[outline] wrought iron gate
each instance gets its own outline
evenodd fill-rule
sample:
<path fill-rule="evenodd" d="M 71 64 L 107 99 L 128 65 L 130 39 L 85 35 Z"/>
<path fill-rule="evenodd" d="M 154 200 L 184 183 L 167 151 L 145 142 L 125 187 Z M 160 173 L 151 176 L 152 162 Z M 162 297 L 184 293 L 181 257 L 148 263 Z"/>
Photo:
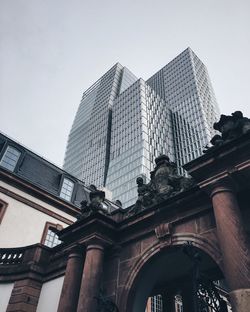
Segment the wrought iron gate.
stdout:
<path fill-rule="evenodd" d="M 192 277 L 193 295 L 193 299 L 195 312 L 228 312 L 227 303 L 221 297 L 216 286 L 213 281 L 206 277 L 200 270 L 201 256 L 199 250 L 193 246 L 191 242 L 187 241 L 183 246 L 183 252 L 188 256 L 192 263 Z"/>

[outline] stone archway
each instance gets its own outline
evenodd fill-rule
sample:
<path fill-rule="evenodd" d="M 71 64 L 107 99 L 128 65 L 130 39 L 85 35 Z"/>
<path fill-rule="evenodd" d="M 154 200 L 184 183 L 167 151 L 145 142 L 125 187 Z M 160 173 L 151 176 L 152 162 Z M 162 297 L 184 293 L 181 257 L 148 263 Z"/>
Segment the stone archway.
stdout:
<path fill-rule="evenodd" d="M 147 249 L 139 260 L 133 266 L 128 274 L 126 285 L 120 297 L 121 301 L 119 304 L 122 312 L 144 312 L 147 298 L 152 294 L 154 287 L 159 287 L 163 285 L 163 283 L 171 283 L 180 280 L 187 275 L 190 268 L 190 261 L 181 250 L 181 246 L 188 241 L 201 251 L 203 258 L 205 269 L 211 269 L 215 268 L 221 273 L 223 269 L 222 266 L 221 255 L 217 245 L 214 243 L 199 235 L 191 233 L 180 233 L 172 236 L 171 246 L 167 241 L 160 241 L 152 245 Z M 163 267 L 165 271 L 161 271 Z"/>

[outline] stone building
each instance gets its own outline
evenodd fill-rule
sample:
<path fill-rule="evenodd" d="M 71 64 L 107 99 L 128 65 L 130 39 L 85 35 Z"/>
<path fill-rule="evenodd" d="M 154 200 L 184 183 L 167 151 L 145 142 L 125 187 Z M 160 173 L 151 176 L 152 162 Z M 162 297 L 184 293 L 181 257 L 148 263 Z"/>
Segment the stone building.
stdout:
<path fill-rule="evenodd" d="M 21 261 L 23 254 L 23 246 L 28 246 L 29 251 L 33 249 L 33 245 L 38 243 L 42 246 L 54 247 L 61 243 L 56 233 L 66 227 L 72 224 L 76 221 L 79 214 L 82 201 L 89 199 L 90 188 L 86 187 L 83 183 L 59 168 L 3 134 L 0 134 L 0 248 L 7 248 L 3 250 L 15 249 L 22 250 L 15 257 L 7 260 L 6 253 L 0 253 L 1 262 L 3 259 L 10 262 Z M 13 279 L 8 283 L 0 284 L 0 310 L 5 311 L 14 283 Z M 111 211 L 119 207 L 105 199 L 104 208 Z M 55 292 L 60 292 L 60 280 L 51 282 L 58 288 Z M 49 287 L 49 281 L 44 288 Z M 54 290 L 50 293 L 54 295 Z"/>
<path fill-rule="evenodd" d="M 63 228 L 57 227 L 54 231 L 62 243 L 52 248 L 40 243 L 42 234 L 40 229 L 38 243 L 30 246 L 17 246 L 17 242 L 8 248 L 6 243 L 0 250 L 0 305 L 4 311 L 75 312 L 117 311 L 122 312 L 144 312 L 149 296 L 160 296 L 164 312 L 174 312 L 176 299 L 181 300 L 184 312 L 200 312 L 201 305 L 208 303 L 207 312 L 215 306 L 222 311 L 227 311 L 226 296 L 231 303 L 233 312 L 247 312 L 250 302 L 250 248 L 249 244 L 250 220 L 249 204 L 250 200 L 250 144 L 249 121 L 237 112 L 230 116 L 222 116 L 216 127 L 222 134 L 213 138 L 212 142 L 213 146 L 202 156 L 188 163 L 184 167 L 192 178 L 181 177 L 176 173 L 175 166 L 166 155 L 157 158 L 150 182 L 146 184 L 138 178 L 138 198 L 135 204 L 127 209 L 122 209 L 106 200 L 103 192 L 94 188 L 86 189 L 78 180 L 73 180 L 74 190 L 66 200 L 60 197 L 64 178 L 72 179 L 69 175 L 2 136 L 1 155 L 1 187 L 7 189 L 0 195 L 2 201 L 1 208 L 2 224 L 12 219 L 16 229 L 9 228 L 18 237 L 29 226 L 27 218 L 16 223 L 14 214 L 20 205 L 18 201 L 27 205 L 27 209 L 36 209 L 44 226 L 36 226 L 31 218 L 34 230 L 45 227 L 46 221 L 41 214 L 55 218 L 51 222 L 59 223 Z M 31 174 L 37 178 L 32 181 L 27 178 L 29 163 L 32 163 L 32 157 L 43 164 L 43 173 L 39 172 L 50 180 L 45 172 L 55 169 L 53 193 L 40 184 L 45 180 L 35 175 L 35 166 Z M 224 280 L 228 288 L 228 294 L 224 294 L 224 298 L 215 293 L 213 281 Z M 12 168 L 6 167 L 8 146 L 14 147 L 20 154 L 12 151 Z M 68 227 L 63 213 L 68 213 L 72 219 Z M 77 197 L 79 188 L 88 196 Z M 58 220 L 61 209 L 64 220 Z M 26 176 L 20 176 L 26 169 Z M 20 159 L 23 151 L 24 160 Z M 51 216 L 46 211 L 53 211 Z M 25 157 L 30 160 L 25 163 Z M 14 198 L 16 192 L 19 196 Z"/>

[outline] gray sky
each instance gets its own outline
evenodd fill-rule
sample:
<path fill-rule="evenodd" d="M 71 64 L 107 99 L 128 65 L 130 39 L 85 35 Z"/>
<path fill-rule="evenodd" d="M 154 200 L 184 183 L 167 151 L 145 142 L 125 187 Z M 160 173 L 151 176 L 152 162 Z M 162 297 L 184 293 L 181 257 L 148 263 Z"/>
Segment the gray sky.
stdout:
<path fill-rule="evenodd" d="M 221 112 L 227 114 L 239 109 L 250 118 L 250 93 L 249 89 L 250 57 L 250 0 L 242 0 L 104 0 L 0 0 L 0 102 L 1 130 L 8 135 L 60 166 L 62 165 L 67 137 L 83 92 L 113 65 L 118 61 L 129 69 L 137 76 L 146 79 L 165 65 L 186 48 L 190 46 L 207 66 Z"/>

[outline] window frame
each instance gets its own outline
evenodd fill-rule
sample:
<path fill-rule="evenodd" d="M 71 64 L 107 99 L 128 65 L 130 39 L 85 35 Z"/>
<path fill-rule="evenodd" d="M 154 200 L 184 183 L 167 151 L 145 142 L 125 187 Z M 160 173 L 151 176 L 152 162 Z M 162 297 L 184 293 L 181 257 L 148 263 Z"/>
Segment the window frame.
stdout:
<path fill-rule="evenodd" d="M 10 172 L 15 172 L 16 169 L 19 163 L 21 158 L 22 158 L 22 152 L 19 148 L 12 144 L 6 144 L 1 154 L 0 161 L 0 167 Z M 10 169 L 1 164 L 1 163 L 3 160 L 9 148 L 11 148 L 15 150 L 21 154 L 19 155 L 14 167 L 13 170 Z"/>
<path fill-rule="evenodd" d="M 0 225 L 2 221 L 4 216 L 7 209 L 8 204 L 4 201 L 0 199 Z"/>
<path fill-rule="evenodd" d="M 45 224 L 41 239 L 40 243 L 49 248 L 53 248 L 57 246 L 59 245 L 54 246 L 54 247 L 50 247 L 46 245 L 45 244 L 46 239 L 48 232 L 49 229 L 57 235 L 56 232 L 57 231 L 59 231 L 63 229 L 63 226 L 61 224 L 57 224 L 50 222 L 46 222 L 46 224 Z M 53 230 L 54 228 L 54 232 Z"/>
<path fill-rule="evenodd" d="M 75 188 L 76 182 L 71 178 L 65 175 L 62 175 L 62 177 L 59 190 L 59 196 L 61 199 L 66 201 L 67 202 L 72 202 L 72 200 Z M 73 185 L 71 193 L 70 198 L 69 200 L 61 196 L 62 192 L 63 185 L 65 180 L 66 180 L 70 181 Z"/>

